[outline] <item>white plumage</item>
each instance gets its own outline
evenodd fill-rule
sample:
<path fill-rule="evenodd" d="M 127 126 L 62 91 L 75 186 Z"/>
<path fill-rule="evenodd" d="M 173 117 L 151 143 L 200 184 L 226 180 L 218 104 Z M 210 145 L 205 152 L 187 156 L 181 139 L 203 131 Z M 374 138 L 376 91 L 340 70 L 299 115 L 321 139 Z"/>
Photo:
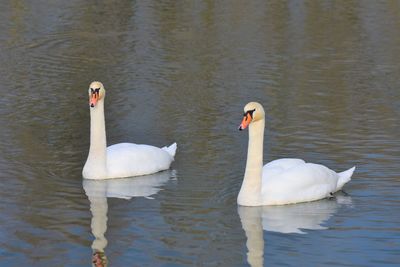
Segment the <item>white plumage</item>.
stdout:
<path fill-rule="evenodd" d="M 148 145 L 128 143 L 120 143 L 107 147 L 107 169 L 109 177 L 123 177 L 145 175 L 155 173 L 169 168 L 174 158 L 176 147 L 176 143 L 170 146 L 169 150 Z"/>
<path fill-rule="evenodd" d="M 343 173 L 337 173 L 322 165 L 311 163 L 307 163 L 300 159 L 294 159 L 284 158 L 270 162 L 263 167 L 262 184 L 263 205 L 276 205 L 305 202 L 316 200 L 328 197 L 332 193 L 339 191 L 345 183 L 349 181 L 355 168 L 354 167 Z"/>

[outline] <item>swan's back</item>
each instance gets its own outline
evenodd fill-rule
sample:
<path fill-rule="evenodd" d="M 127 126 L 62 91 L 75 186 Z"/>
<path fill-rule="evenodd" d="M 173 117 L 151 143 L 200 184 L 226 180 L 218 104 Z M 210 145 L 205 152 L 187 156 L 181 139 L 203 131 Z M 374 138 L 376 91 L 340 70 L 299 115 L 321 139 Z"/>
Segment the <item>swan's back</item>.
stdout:
<path fill-rule="evenodd" d="M 156 147 L 148 145 L 128 143 L 121 143 L 107 147 L 107 171 L 109 177 L 123 177 L 145 175 L 158 172 L 169 168 L 174 158 L 166 150 Z"/>
<path fill-rule="evenodd" d="M 280 159 L 274 160 L 264 165 L 263 170 L 263 176 L 265 175 L 264 174 L 268 173 L 268 177 L 273 176 L 280 174 L 285 171 L 296 166 L 303 164 L 305 164 L 305 161 L 301 159 L 291 158 L 282 158 L 284 159 Z"/>

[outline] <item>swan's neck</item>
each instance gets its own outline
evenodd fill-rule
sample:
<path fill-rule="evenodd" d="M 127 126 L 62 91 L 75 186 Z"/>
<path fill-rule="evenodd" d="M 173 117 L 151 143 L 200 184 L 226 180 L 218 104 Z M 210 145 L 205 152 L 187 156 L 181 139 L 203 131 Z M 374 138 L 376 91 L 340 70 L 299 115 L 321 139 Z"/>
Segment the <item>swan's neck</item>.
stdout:
<path fill-rule="evenodd" d="M 91 120 L 90 125 L 90 146 L 88 158 L 85 165 L 90 171 L 90 176 L 96 176 L 91 178 L 104 178 L 106 175 L 106 132 L 105 128 L 104 107 L 104 101 L 100 100 L 94 108 L 90 108 L 90 116 Z"/>
<path fill-rule="evenodd" d="M 244 177 L 241 189 L 238 196 L 238 204 L 245 206 L 254 206 L 261 205 L 262 172 L 263 162 L 263 144 L 265 121 L 264 119 L 253 122 L 249 126 L 249 137 L 247 159 L 246 168 Z"/>

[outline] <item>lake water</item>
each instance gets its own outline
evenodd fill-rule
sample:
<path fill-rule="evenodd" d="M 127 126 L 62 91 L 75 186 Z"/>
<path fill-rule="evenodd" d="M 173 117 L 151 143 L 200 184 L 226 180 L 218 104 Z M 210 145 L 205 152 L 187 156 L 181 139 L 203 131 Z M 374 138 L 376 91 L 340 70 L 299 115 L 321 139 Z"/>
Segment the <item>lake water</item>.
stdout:
<path fill-rule="evenodd" d="M 158 1 L 27 1 L 17 0 L 0 3 L 0 206 L 0 266 L 91 266 L 93 251 L 102 251 L 111 266 L 400 266 L 400 125 L 400 5 L 398 1 Z M 236 206 L 236 198 L 242 182 L 245 165 L 248 133 L 237 131 L 246 103 L 255 100 L 263 104 L 267 113 L 264 149 L 264 162 L 283 157 L 297 157 L 342 171 L 356 165 L 357 169 L 345 192 L 332 199 L 290 206 L 249 208 Z M 127 141 L 162 146 L 177 141 L 178 151 L 171 170 L 153 176 L 109 181 L 83 181 L 81 173 L 89 148 L 89 111 L 87 95 L 88 84 L 94 80 L 101 80 L 107 89 L 106 118 L 108 144 Z"/>

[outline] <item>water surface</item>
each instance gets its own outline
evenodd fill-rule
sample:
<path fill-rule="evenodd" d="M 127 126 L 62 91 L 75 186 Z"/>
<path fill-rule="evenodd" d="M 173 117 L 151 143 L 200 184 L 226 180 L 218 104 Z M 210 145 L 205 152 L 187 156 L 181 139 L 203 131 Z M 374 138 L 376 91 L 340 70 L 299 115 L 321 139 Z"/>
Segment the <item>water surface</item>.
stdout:
<path fill-rule="evenodd" d="M 398 266 L 400 241 L 400 178 L 399 174 L 400 150 L 400 81 L 400 4 L 396 1 L 201 1 L 187 2 L 165 1 L 109 1 L 102 3 L 74 0 L 70 1 L 5 1 L 0 4 L 0 125 L 0 265 L 5 266 L 90 266 L 93 249 L 103 249 L 111 266 Z M 357 165 L 353 179 L 345 188 L 346 194 L 336 198 L 303 205 L 254 209 L 237 207 L 236 199 L 244 173 L 248 133 L 237 131 L 245 103 L 254 100 L 264 104 L 267 116 L 263 161 L 284 157 L 299 157 L 311 162 L 324 164 L 339 172 Z M 102 183 L 93 185 L 113 189 L 92 195 L 82 180 L 81 172 L 89 147 L 89 116 L 86 90 L 92 80 L 101 80 L 107 89 L 106 110 L 107 137 L 109 144 L 125 141 L 163 146 L 176 141 L 179 149 L 171 173 L 144 186 L 148 193 L 134 194 L 138 181 L 120 181 L 117 185 Z M 98 230 L 93 227 L 93 220 L 100 223 Z"/>

